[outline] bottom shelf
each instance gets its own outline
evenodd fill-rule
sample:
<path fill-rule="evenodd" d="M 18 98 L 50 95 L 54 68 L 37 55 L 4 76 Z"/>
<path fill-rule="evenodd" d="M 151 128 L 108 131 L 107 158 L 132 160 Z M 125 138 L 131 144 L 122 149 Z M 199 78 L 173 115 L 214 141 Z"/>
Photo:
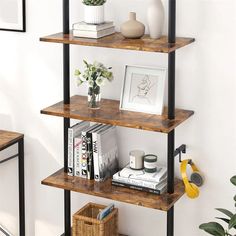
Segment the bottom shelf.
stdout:
<path fill-rule="evenodd" d="M 127 203 L 145 207 L 164 211 L 168 211 L 175 203 L 179 198 L 184 195 L 185 191 L 184 186 L 182 181 L 178 179 L 175 180 L 175 192 L 172 194 L 165 193 L 161 195 L 154 194 L 126 188 L 114 186 L 111 183 L 111 178 L 103 182 L 97 182 L 93 180 L 89 180 L 78 177 L 69 176 L 61 169 L 41 182 L 42 184 L 59 188 L 63 189 L 77 192 L 105 198 Z"/>
<path fill-rule="evenodd" d="M 127 235 L 119 234 L 119 236 L 129 236 Z M 64 233 L 60 236 L 65 236 L 65 233 Z"/>

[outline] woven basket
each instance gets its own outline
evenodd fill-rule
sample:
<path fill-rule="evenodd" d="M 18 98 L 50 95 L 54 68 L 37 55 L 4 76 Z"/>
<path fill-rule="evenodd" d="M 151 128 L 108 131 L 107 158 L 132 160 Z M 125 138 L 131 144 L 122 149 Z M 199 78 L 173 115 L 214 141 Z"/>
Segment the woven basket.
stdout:
<path fill-rule="evenodd" d="M 86 205 L 76 213 L 73 216 L 73 236 L 118 236 L 118 209 L 116 208 L 107 216 L 102 220 L 97 220 L 97 216 L 100 211 L 106 207 L 106 206 L 93 203 L 89 203 Z"/>

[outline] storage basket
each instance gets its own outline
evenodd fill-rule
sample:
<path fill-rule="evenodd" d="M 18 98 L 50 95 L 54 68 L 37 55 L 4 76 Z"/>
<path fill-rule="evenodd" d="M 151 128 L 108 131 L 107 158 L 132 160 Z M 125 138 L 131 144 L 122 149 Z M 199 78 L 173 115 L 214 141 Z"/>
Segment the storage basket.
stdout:
<path fill-rule="evenodd" d="M 113 211 L 102 220 L 97 220 L 97 216 L 99 212 L 105 208 L 106 206 L 93 203 L 89 203 L 86 205 L 76 213 L 73 216 L 73 236 L 118 236 L 118 209 L 114 207 Z"/>

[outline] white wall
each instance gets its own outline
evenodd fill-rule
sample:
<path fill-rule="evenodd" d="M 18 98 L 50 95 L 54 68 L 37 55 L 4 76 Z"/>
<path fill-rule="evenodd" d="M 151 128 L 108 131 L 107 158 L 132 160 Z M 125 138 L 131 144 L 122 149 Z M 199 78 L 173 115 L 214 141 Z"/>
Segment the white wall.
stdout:
<path fill-rule="evenodd" d="M 215 214 L 213 208 L 218 207 L 233 208 L 232 196 L 235 190 L 228 180 L 236 171 L 235 145 L 236 141 L 236 101 L 235 97 L 236 83 L 235 59 L 236 21 L 235 17 L 236 5 L 235 0 L 178 0 L 178 12 L 177 35 L 195 37 L 195 43 L 177 51 L 177 61 L 176 98 L 178 107 L 192 109 L 196 112 L 194 116 L 176 130 L 176 146 L 185 142 L 188 146 L 188 154 L 192 156 L 200 168 L 205 173 L 206 183 L 201 190 L 201 196 L 196 200 L 190 200 L 184 197 L 176 204 L 175 219 L 175 236 L 195 236 L 206 235 L 197 228 L 200 223 L 211 220 Z M 63 141 L 62 130 L 63 124 L 61 118 L 40 115 L 40 109 L 59 101 L 62 97 L 62 45 L 56 44 L 39 43 L 39 37 L 45 35 L 61 31 L 61 1 L 55 0 L 29 0 L 27 4 L 27 33 L 0 32 L 0 128 L 19 131 L 25 133 L 26 183 L 26 228 L 27 236 L 52 236 L 59 235 L 63 230 L 63 191 L 41 185 L 40 181 L 61 167 L 63 163 Z M 125 64 L 132 64 L 152 66 L 167 66 L 167 55 L 160 54 L 118 50 L 112 49 L 71 46 L 71 71 L 73 75 L 74 68 L 82 66 L 82 59 L 97 60 L 113 67 L 115 77 L 115 81 L 103 89 L 103 97 L 119 99 Z M 116 206 L 119 208 L 120 232 L 135 236 L 164 236 L 166 231 L 166 214 L 159 211 L 116 202 Z M 0 166 L 0 223 L 6 227 L 17 236 L 17 195 L 16 160 Z M 148 152 L 153 152 L 158 154 L 162 163 L 166 163 L 166 135 L 131 129 L 119 128 L 119 142 L 121 157 L 121 163 L 126 163 L 128 159 L 127 155 L 128 151 L 134 148 L 141 148 Z M 141 0 L 125 0 L 115 1 L 109 0 L 106 6 L 107 12 L 107 19 L 113 19 L 118 27 L 127 17 L 129 11 L 136 11 L 139 19 L 146 23 L 145 17 L 147 1 Z M 73 212 L 89 201 L 108 204 L 109 200 L 73 193 Z M 72 0 L 71 5 L 71 23 L 81 20 L 83 12 L 80 1 Z M 86 94 L 86 88 L 76 88 L 73 76 L 71 76 L 71 94 Z M 176 161 L 176 175 L 179 175 L 179 167 Z M 167 0 L 163 1 L 167 10 Z"/>

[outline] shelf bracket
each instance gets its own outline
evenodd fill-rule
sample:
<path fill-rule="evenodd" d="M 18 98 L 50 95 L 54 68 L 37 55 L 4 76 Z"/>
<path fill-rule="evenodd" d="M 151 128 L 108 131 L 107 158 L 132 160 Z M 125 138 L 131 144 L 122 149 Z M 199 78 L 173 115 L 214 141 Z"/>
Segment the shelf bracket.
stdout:
<path fill-rule="evenodd" d="M 184 153 L 186 153 L 186 144 L 182 144 L 181 146 L 176 149 L 174 153 L 174 157 L 179 156 L 179 162 L 182 162 L 181 154 Z"/>

